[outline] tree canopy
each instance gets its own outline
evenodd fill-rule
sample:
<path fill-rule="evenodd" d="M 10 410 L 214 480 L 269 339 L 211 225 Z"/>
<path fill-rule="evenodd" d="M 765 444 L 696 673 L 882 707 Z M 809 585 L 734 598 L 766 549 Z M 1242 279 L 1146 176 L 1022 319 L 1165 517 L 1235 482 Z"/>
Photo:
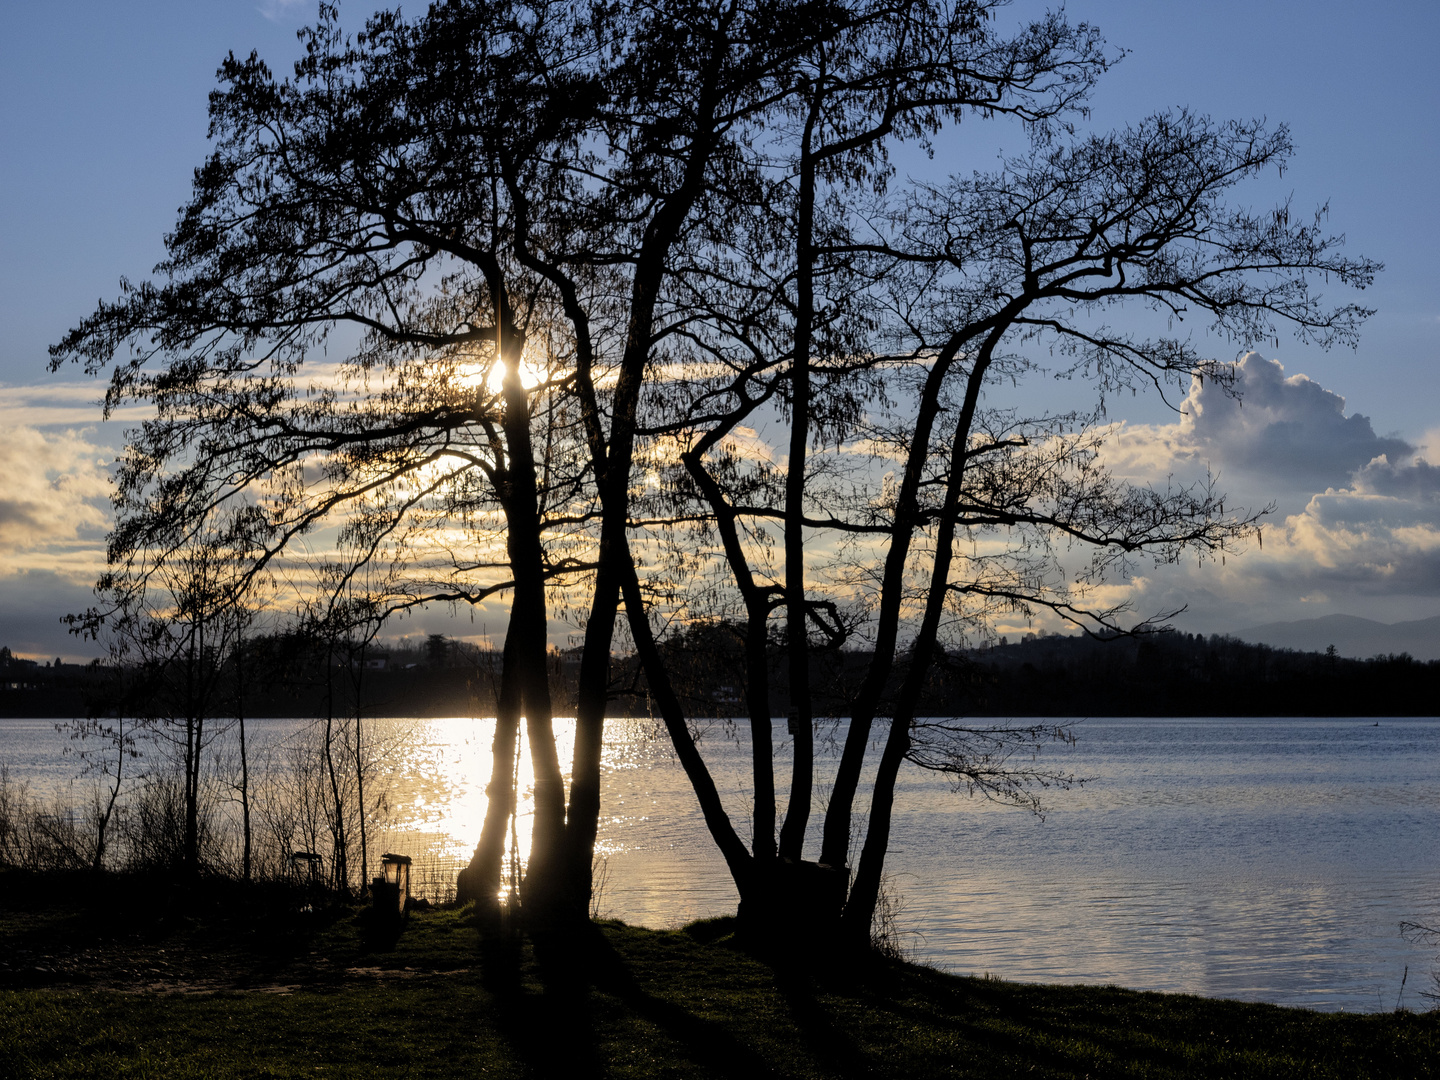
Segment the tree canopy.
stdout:
<path fill-rule="evenodd" d="M 258 56 L 226 59 L 211 104 L 212 149 L 155 276 L 100 307 L 52 350 L 53 361 L 111 373 L 106 407 L 139 400 L 154 409 L 126 447 L 103 594 L 119 606 L 201 539 L 226 551 L 230 603 L 277 566 L 305 598 L 375 618 L 416 604 L 510 598 L 490 809 L 470 875 L 480 899 L 495 898 L 504 823 L 515 805 L 510 763 L 523 716 L 535 764 L 536 815 L 524 902 L 543 921 L 584 917 L 599 810 L 601 743 L 618 619 L 755 927 L 813 926 L 865 941 L 874 915 L 898 771 L 907 760 L 1008 799 L 1051 774 L 1002 768 L 1007 754 L 1055 732 L 922 723 L 915 711 L 936 652 L 1001 607 L 1048 611 L 1089 631 L 1134 631 L 1099 589 L 1141 558 L 1219 555 L 1257 532 L 1257 514 L 1228 511 L 1214 486 L 1130 487 L 1104 470 L 1105 399 L 1120 389 L 1230 380 L 1232 369 L 1182 323 L 1198 315 L 1218 339 L 1244 346 L 1288 327 L 1322 345 L 1353 342 L 1364 309 L 1327 303 L 1316 281 L 1363 287 L 1378 267 L 1343 255 L 1323 216 L 1235 208 L 1232 189 L 1290 157 L 1285 128 L 1161 112 L 1113 134 L 1077 134 L 1086 95 L 1114 58 L 1094 28 L 1051 14 L 1006 33 L 995 1 L 737 0 L 642 7 L 455 0 L 411 20 L 383 11 L 351 37 L 325 4 L 292 76 L 278 80 Z M 752 836 L 742 839 L 713 782 L 667 668 L 666 637 L 713 625 L 740 640 L 753 759 Z M 826 806 L 818 860 L 804 858 L 816 780 L 812 670 L 819 655 L 863 642 L 871 657 L 850 699 L 844 750 Z M 900 177 L 892 159 L 901 143 L 941 149 L 975 122 L 1000 113 L 1025 125 L 1032 149 L 989 172 L 927 184 Z M 584 626 L 574 752 L 567 792 L 554 741 L 545 656 L 556 607 Z M 1088 400 L 1059 414 L 1007 404 L 997 390 L 1048 370 L 1089 389 Z M 880 720 L 884 745 L 858 858 L 850 839 L 866 750 Z M 795 750 L 783 815 L 774 764 L 777 697 Z M 1126 303 L 1159 311 L 1171 330 L 1144 338 L 1113 318 Z M 325 551 L 301 582 L 299 552 L 312 540 Z"/>

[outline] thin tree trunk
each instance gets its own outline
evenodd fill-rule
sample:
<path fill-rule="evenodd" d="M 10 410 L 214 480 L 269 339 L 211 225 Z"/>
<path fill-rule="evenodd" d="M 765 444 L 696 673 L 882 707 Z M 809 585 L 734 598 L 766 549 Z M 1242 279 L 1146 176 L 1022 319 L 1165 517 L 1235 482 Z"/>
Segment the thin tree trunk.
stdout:
<path fill-rule="evenodd" d="M 518 907 L 520 887 L 520 852 L 518 832 L 518 817 L 513 797 L 519 788 L 522 753 L 518 735 L 514 739 L 514 751 L 509 784 L 512 795 L 512 804 L 510 818 L 510 842 L 509 875 L 507 902 Z"/>
<path fill-rule="evenodd" d="M 186 874 L 193 877 L 198 868 L 198 784 L 196 780 L 199 756 L 199 740 L 196 693 L 196 634 L 203 634 L 203 630 L 193 626 L 187 642 L 186 699 L 185 799 L 185 822 L 182 858 Z"/>
<path fill-rule="evenodd" d="M 184 794 L 184 823 L 181 858 L 183 871 L 187 876 L 194 873 L 196 866 L 196 842 L 197 824 L 194 806 L 193 784 L 192 784 L 195 736 L 195 721 L 192 715 L 185 718 Z"/>
<path fill-rule="evenodd" d="M 843 938 L 849 945 L 861 947 L 868 943 L 878 899 L 889 835 L 895 785 L 899 769 L 910 746 L 909 728 L 912 717 L 896 710 L 877 773 L 866 838 L 845 906 L 841 925 Z"/>
<path fill-rule="evenodd" d="M 672 743 L 700 804 L 706 825 L 724 858 L 743 900 L 754 895 L 755 865 L 724 809 L 719 793 L 689 730 L 678 698 L 674 692 L 649 625 L 633 564 L 627 560 L 628 572 L 624 583 L 626 610 L 632 635 Z"/>
<path fill-rule="evenodd" d="M 199 864 L 198 805 L 201 772 L 203 765 L 203 738 L 204 718 L 203 713 L 195 717 L 195 731 L 193 768 L 189 800 L 187 807 L 187 839 L 188 857 L 192 874 L 198 874 Z"/>
<path fill-rule="evenodd" d="M 883 571 L 875 642 L 866 675 L 852 707 L 848 729 L 825 817 L 820 861 L 837 867 L 848 864 L 853 805 L 873 724 L 892 670 L 898 639 L 905 570 L 918 518 L 918 497 L 934 425 L 940 411 L 939 393 L 945 377 L 958 354 L 958 343 L 937 356 L 922 390 L 911 447 L 897 500 Z"/>
<path fill-rule="evenodd" d="M 623 576 L 630 559 L 625 529 L 628 522 L 630 472 L 633 460 L 637 409 L 645 362 L 648 357 L 655 299 L 660 283 L 659 271 L 644 263 L 645 273 L 638 274 L 632 290 L 632 313 L 626 350 L 616 383 L 608 451 L 601 456 L 599 447 L 591 445 L 602 505 L 600 548 L 590 615 L 587 621 L 577 696 L 577 717 L 566 840 L 568 860 L 566 872 L 570 915 L 577 921 L 588 919 L 593 870 L 592 863 L 600 806 L 600 773 L 611 650 Z"/>
<path fill-rule="evenodd" d="M 457 879 L 457 900 L 462 903 L 474 900 L 484 928 L 492 928 L 498 914 L 507 832 L 516 811 L 516 755 L 522 703 L 516 655 L 520 648 L 513 621 L 514 600 L 512 596 L 512 621 L 507 633 L 503 653 L 501 679 L 496 710 L 496 724 L 492 746 L 492 773 L 486 790 L 487 807 L 479 841 L 469 863 Z"/>
<path fill-rule="evenodd" d="M 533 770 L 535 808 L 532 825 L 530 854 L 522 887 L 522 899 L 527 911 L 527 922 L 534 917 L 543 926 L 560 917 L 566 889 L 564 878 L 566 866 L 565 791 L 554 735 L 545 656 L 545 631 L 543 582 L 534 574 L 522 585 L 518 574 L 515 604 L 522 611 L 512 614 L 511 630 L 519 636 L 520 652 L 517 680 L 523 705 Z M 512 537 L 516 531 L 512 522 Z"/>
<path fill-rule="evenodd" d="M 332 871 L 336 888 L 342 893 L 348 894 L 349 884 L 343 804 L 339 788 L 333 753 L 333 726 L 334 712 L 333 689 L 333 645 L 327 649 L 327 694 L 323 749 L 325 762 L 333 801 L 333 827 L 332 831 L 333 857 Z"/>
<path fill-rule="evenodd" d="M 98 873 L 103 867 L 103 862 L 106 849 L 108 828 L 118 796 L 123 776 L 123 766 L 125 757 L 124 720 L 120 717 L 117 721 L 117 758 L 115 774 L 110 788 L 105 810 L 101 816 L 98 824 L 95 851 L 91 869 Z"/>
<path fill-rule="evenodd" d="M 364 765 L 362 735 L 362 695 L 367 641 L 362 641 L 360 655 L 360 667 L 354 680 L 355 702 L 355 746 L 354 750 L 359 818 L 360 892 L 363 897 L 369 888 L 366 807 L 364 792 Z"/>
<path fill-rule="evenodd" d="M 863 944 L 869 940 L 887 853 L 896 782 L 899 768 L 911 746 L 910 729 L 931 661 L 946 598 L 955 537 L 955 519 L 964 476 L 969 438 L 981 388 L 998 335 L 985 344 L 967 381 L 966 396 L 953 434 L 944 502 L 937 535 L 935 554 L 921 627 L 912 646 L 910 664 L 901 691 L 874 786 L 866 838 L 843 917 L 842 933 L 850 944 Z"/>
<path fill-rule="evenodd" d="M 576 699 L 576 730 L 572 762 L 570 796 L 566 841 L 568 901 L 573 913 L 588 915 L 593 870 L 592 864 L 600 804 L 600 769 L 610 671 L 610 650 L 618 607 L 618 584 L 615 573 L 605 565 L 605 547 L 602 541 L 602 564 L 596 575 L 596 584 L 584 640 Z"/>
<path fill-rule="evenodd" d="M 762 603 L 749 613 L 745 643 L 746 667 L 746 703 L 751 722 L 752 744 L 753 820 L 752 851 L 758 862 L 771 863 L 777 855 L 773 728 L 770 707 L 768 660 L 768 612 Z"/>
<path fill-rule="evenodd" d="M 773 738 L 768 671 L 768 624 L 770 593 L 755 582 L 741 543 L 734 510 L 725 498 L 722 490 L 703 464 L 703 456 L 723 435 L 718 428 L 683 456 L 687 469 L 710 504 L 728 561 L 747 608 L 747 623 L 745 643 L 746 701 L 752 732 L 753 823 L 752 852 L 759 863 L 767 863 L 777 857 Z"/>
<path fill-rule="evenodd" d="M 817 91 L 805 124 L 800 150 L 796 251 L 797 293 L 796 318 L 791 366 L 791 429 L 787 467 L 784 537 L 785 542 L 787 645 L 789 676 L 789 730 L 793 740 L 792 774 L 788 805 L 780 836 L 779 853 L 782 858 L 800 860 L 811 807 L 814 769 L 814 731 L 810 688 L 804 548 L 804 489 L 807 451 L 810 436 L 811 360 L 814 296 L 814 274 L 812 242 L 816 174 L 810 146 L 820 101 Z"/>
<path fill-rule="evenodd" d="M 242 863 L 243 879 L 248 883 L 252 878 L 252 834 L 248 776 L 248 761 L 245 720 L 243 702 L 244 683 L 243 674 L 243 634 L 237 637 L 236 658 L 236 706 L 241 764 L 241 795 L 243 840 Z"/>

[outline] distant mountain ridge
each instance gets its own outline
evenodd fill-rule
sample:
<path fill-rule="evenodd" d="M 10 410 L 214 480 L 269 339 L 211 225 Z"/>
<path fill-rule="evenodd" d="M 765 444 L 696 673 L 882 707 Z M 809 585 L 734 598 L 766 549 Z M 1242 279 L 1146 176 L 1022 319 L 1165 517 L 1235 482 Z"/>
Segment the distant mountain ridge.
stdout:
<path fill-rule="evenodd" d="M 1425 619 L 1388 624 L 1356 616 L 1337 614 L 1313 619 L 1265 624 L 1238 631 L 1233 635 L 1242 641 L 1310 652 L 1322 652 L 1332 643 L 1341 657 L 1368 658 L 1376 655 L 1408 653 L 1418 660 L 1440 660 L 1440 616 Z"/>

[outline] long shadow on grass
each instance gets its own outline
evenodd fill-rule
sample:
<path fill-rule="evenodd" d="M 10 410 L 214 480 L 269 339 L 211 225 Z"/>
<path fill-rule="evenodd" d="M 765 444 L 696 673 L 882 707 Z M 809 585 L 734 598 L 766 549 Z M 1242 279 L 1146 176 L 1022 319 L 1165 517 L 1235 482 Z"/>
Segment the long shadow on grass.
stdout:
<path fill-rule="evenodd" d="M 878 979 L 871 992 L 884 998 L 875 1006 L 893 1018 L 896 1026 L 928 1028 L 952 1036 L 958 1049 L 973 1061 L 1003 1062 L 1008 1070 L 1035 1069 L 1063 1074 L 1104 1075 L 1106 1050 L 1094 1044 L 1091 1031 L 1052 1030 L 1024 996 L 1014 994 L 1009 986 L 970 992 L 947 982 L 944 976 L 932 978 L 891 970 Z"/>
<path fill-rule="evenodd" d="M 582 986 L 578 993 L 574 979 L 558 969 L 551 951 L 543 945 L 534 952 L 540 976 L 539 988 L 525 978 L 525 959 L 519 936 L 483 934 L 480 939 L 481 982 L 490 995 L 489 1010 L 498 1032 L 528 1076 L 599 1076 L 601 1069 L 595 1052 L 594 1021 Z"/>
<path fill-rule="evenodd" d="M 845 1080 L 876 1075 L 878 1071 L 865 1051 L 846 1030 L 836 1023 L 817 998 L 814 984 L 807 974 L 789 965 L 775 966 L 776 986 L 788 1007 L 791 1017 L 800 1031 L 806 1047 L 818 1062 Z"/>
<path fill-rule="evenodd" d="M 539 943 L 534 951 L 540 991 L 524 979 L 518 955 L 508 957 L 492 952 L 483 969 L 485 985 L 492 995 L 495 1023 L 517 1061 L 532 1075 L 590 1077 L 604 1074 L 597 1037 L 604 1023 L 589 992 L 591 986 L 674 1039 L 691 1062 L 718 1076 L 746 1080 L 777 1075 L 767 1062 L 719 1026 L 648 993 L 635 978 L 625 960 L 596 929 L 565 941 Z"/>
<path fill-rule="evenodd" d="M 1180 1018 L 1156 1019 L 1120 1000 L 1106 999 L 1102 988 L 1071 995 L 1064 987 L 1029 988 L 1005 983 L 985 983 L 965 988 L 944 977 L 894 973 L 883 1008 L 901 1022 L 946 1031 L 974 1054 L 1004 1059 L 1033 1068 L 1095 1075 L 1123 1067 L 1156 1076 L 1194 1075 L 1206 1066 L 1187 1059 L 1182 1046 L 1186 1038 Z"/>
<path fill-rule="evenodd" d="M 495 994 L 493 998 L 494 1019 L 499 1032 L 509 1046 L 514 1058 L 532 1075 L 544 1077 L 561 1076 L 589 1077 L 602 1075 L 602 1066 L 596 1054 L 593 1017 L 585 996 L 547 987 L 538 993 L 520 985 L 507 992 Z"/>
<path fill-rule="evenodd" d="M 742 1079 L 778 1076 L 767 1061 L 720 1026 L 650 994 L 636 979 L 625 960 L 597 929 L 590 935 L 587 943 L 591 979 L 597 989 L 614 997 L 642 1017 L 663 1030 L 684 1047 L 693 1061 L 702 1062 L 714 1074 Z"/>

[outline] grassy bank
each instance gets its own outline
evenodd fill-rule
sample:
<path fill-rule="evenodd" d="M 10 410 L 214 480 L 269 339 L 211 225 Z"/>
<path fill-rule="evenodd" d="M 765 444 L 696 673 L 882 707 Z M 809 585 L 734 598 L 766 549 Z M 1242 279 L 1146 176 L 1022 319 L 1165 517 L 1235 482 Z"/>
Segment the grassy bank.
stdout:
<path fill-rule="evenodd" d="M 297 915 L 284 934 L 271 897 L 218 922 L 214 903 L 104 929 L 64 911 L 0 910 L 0 947 L 12 957 L 0 996 L 0 1077 L 598 1076 L 617 1077 L 1420 1077 L 1440 1075 L 1440 1015 L 1345 1015 L 1095 987 L 1044 987 L 951 976 L 891 961 L 821 976 L 774 967 L 737 947 L 724 920 L 666 933 L 605 924 L 586 985 L 547 986 L 531 956 L 501 985 L 483 969 L 475 933 L 462 911 L 417 912 L 393 947 L 368 941 L 353 908 Z"/>

